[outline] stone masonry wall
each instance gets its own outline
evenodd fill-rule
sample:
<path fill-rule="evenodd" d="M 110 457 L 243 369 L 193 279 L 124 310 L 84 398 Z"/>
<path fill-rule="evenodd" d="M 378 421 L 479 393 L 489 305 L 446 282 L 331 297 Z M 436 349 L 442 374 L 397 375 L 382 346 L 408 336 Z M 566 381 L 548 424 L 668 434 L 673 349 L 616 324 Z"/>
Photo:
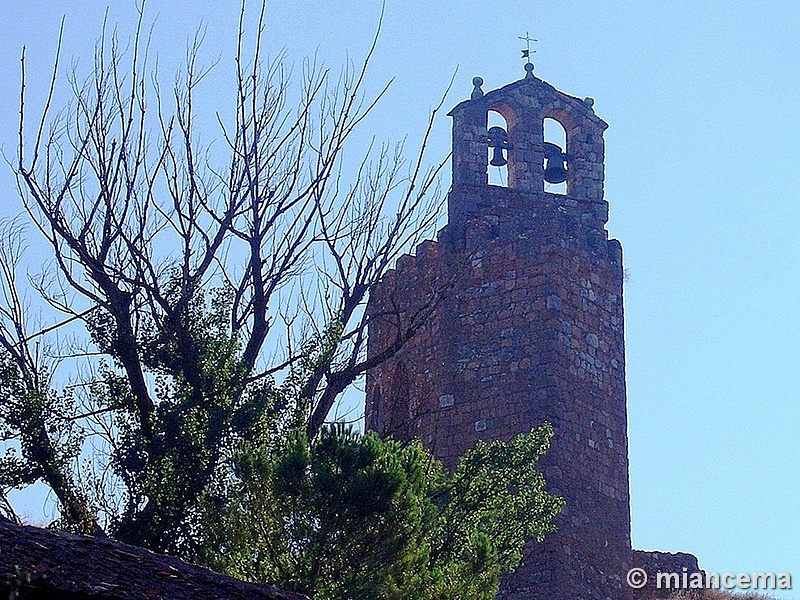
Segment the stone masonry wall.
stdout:
<path fill-rule="evenodd" d="M 549 420 L 556 435 L 541 465 L 551 491 L 566 499 L 566 506 L 557 520 L 558 531 L 540 544 L 531 545 L 523 566 L 503 582 L 499 597 L 508 600 L 621 600 L 631 597 L 624 580 L 631 560 L 621 246 L 607 235 L 608 206 L 603 196 L 603 121 L 593 113 L 592 103 L 566 95 L 533 76 L 529 67 L 526 78 L 484 95 L 477 77 L 471 99 L 453 108 L 453 186 L 448 197 L 448 225 L 439 233 L 438 241 L 421 243 L 414 256 L 404 256 L 369 297 L 369 355 L 375 357 L 411 327 L 416 333 L 395 356 L 367 373 L 367 426 L 387 436 L 421 439 L 449 468 L 478 440 L 507 439 Z M 566 130 L 568 156 L 567 195 L 545 193 L 543 175 L 545 118 L 556 118 Z M 501 113 L 508 124 L 508 188 L 492 186 L 487 183 L 487 114 L 491 109 Z"/>
<path fill-rule="evenodd" d="M 370 305 L 371 315 L 384 314 L 370 329 L 370 353 L 380 351 L 381 340 L 389 344 L 398 324 L 433 299 L 423 290 L 441 290 L 437 306 L 428 321 L 396 356 L 368 374 L 368 426 L 386 434 L 422 439 L 446 465 L 453 466 L 461 454 L 479 439 L 506 439 L 548 420 L 557 433 L 542 466 L 551 490 L 568 501 L 558 523 L 560 531 L 534 549 L 524 568 L 504 583 L 502 598 L 570 598 L 607 598 L 609 589 L 621 594 L 630 545 L 625 393 L 621 250 L 617 241 L 607 239 L 593 204 L 551 194 L 528 194 L 492 187 L 474 207 L 476 217 L 459 226 L 448 226 L 439 234 L 439 242 L 420 245 L 416 257 L 405 257 L 373 295 Z M 471 194 L 468 189 L 450 193 Z"/>

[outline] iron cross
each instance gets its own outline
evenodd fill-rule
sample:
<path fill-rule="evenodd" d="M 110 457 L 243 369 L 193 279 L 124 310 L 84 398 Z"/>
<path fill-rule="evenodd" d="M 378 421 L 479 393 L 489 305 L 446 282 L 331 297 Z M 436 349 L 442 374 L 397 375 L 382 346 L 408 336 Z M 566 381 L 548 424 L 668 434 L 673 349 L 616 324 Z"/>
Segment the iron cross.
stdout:
<path fill-rule="evenodd" d="M 522 50 L 522 58 L 527 58 L 527 62 L 529 63 L 531 62 L 530 57 L 530 42 L 538 42 L 538 40 L 529 37 L 529 32 L 526 32 L 526 36 L 517 38 L 526 42 L 526 49 Z M 533 52 L 536 53 L 535 49 Z"/>

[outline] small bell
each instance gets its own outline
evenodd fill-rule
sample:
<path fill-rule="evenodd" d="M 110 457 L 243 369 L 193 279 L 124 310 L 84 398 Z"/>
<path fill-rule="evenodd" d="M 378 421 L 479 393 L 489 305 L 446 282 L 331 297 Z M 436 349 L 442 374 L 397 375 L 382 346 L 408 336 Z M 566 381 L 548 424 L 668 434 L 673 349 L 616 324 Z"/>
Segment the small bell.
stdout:
<path fill-rule="evenodd" d="M 494 126 L 488 130 L 488 145 L 494 150 L 489 164 L 496 167 L 501 167 L 506 165 L 507 161 L 503 155 L 503 151 L 508 149 L 507 133 L 502 127 Z"/>
<path fill-rule="evenodd" d="M 558 145 L 548 142 L 544 142 L 545 164 L 543 176 L 545 181 L 552 184 L 556 184 L 565 182 L 567 178 L 567 165 L 568 155 L 564 153 Z"/>

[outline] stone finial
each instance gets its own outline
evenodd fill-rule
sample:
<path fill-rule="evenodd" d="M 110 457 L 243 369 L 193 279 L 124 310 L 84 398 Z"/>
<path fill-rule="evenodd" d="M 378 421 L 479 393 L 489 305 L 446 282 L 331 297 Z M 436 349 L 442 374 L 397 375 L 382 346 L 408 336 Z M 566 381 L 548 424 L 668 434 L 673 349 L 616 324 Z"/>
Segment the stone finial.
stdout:
<path fill-rule="evenodd" d="M 471 94 L 471 99 L 473 100 L 483 97 L 484 93 L 481 87 L 485 81 L 480 77 L 474 77 L 472 81 L 474 88 Z"/>
<path fill-rule="evenodd" d="M 534 65 L 532 62 L 529 62 L 525 63 L 524 68 L 526 72 L 526 78 L 533 78 Z"/>

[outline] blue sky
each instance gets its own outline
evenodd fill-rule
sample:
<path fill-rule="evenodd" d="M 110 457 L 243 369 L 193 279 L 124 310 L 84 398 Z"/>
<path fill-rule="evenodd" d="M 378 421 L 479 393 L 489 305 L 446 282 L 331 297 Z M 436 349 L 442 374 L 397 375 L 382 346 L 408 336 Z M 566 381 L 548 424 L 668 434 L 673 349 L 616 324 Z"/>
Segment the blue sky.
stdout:
<path fill-rule="evenodd" d="M 791 1 L 673 2 L 508 2 L 387 0 L 385 20 L 367 86 L 373 91 L 395 78 L 386 98 L 364 124 L 363 139 L 418 141 L 429 115 L 458 67 L 446 108 L 469 96 L 472 76 L 483 76 L 486 91 L 523 77 L 519 36 L 534 36 L 536 74 L 571 95 L 595 97 L 595 111 L 611 125 L 606 133 L 606 195 L 611 207 L 610 234 L 622 241 L 628 278 L 625 293 L 633 542 L 638 548 L 693 552 L 706 570 L 718 572 L 791 572 L 800 587 L 800 448 L 800 165 L 800 78 L 800 6 Z M 7 156 L 15 151 L 20 47 L 28 45 L 30 105 L 43 96 L 62 14 L 67 16 L 63 53 L 88 69 L 94 41 L 99 34 L 107 3 L 91 0 L 2 0 L 0 31 L 0 143 Z M 368 50 L 380 9 L 380 2 L 278 1 L 268 3 L 268 41 L 274 53 L 284 49 L 298 74 L 303 57 L 315 52 L 327 65 L 337 70 L 348 53 L 357 61 Z M 187 0 L 149 0 L 147 14 L 156 20 L 153 43 L 162 73 L 173 74 L 185 53 L 186 41 L 203 19 L 207 27 L 205 57 L 220 60 L 220 78 L 233 56 L 239 2 L 223 0 L 201 7 Z M 0 215 L 16 214 L 20 209 L 9 169 L 0 167 Z M 108 17 L 125 38 L 132 30 L 133 2 L 112 2 Z M 429 157 L 437 159 L 449 151 L 450 122 L 443 116 L 435 131 Z M 204 90 L 210 106 L 227 106 L 213 80 Z"/>

